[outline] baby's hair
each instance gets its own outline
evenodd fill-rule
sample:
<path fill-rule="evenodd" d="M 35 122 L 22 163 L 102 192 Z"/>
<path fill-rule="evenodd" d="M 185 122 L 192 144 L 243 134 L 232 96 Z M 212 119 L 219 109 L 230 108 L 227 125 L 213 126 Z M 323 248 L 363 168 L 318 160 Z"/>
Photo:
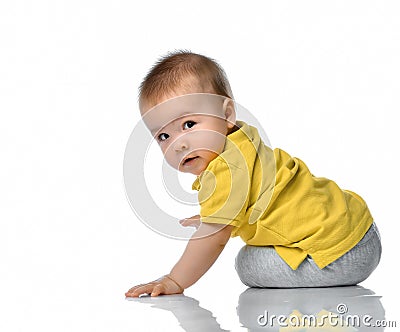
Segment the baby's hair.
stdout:
<path fill-rule="evenodd" d="M 187 50 L 179 50 L 171 52 L 160 58 L 150 70 L 139 87 L 139 101 L 145 100 L 151 103 L 156 103 L 162 98 L 176 91 L 175 90 L 181 88 L 191 88 L 195 87 L 201 90 L 195 92 L 204 92 L 218 94 L 233 99 L 233 96 L 230 85 L 224 70 L 216 61 L 203 55 L 197 54 Z"/>

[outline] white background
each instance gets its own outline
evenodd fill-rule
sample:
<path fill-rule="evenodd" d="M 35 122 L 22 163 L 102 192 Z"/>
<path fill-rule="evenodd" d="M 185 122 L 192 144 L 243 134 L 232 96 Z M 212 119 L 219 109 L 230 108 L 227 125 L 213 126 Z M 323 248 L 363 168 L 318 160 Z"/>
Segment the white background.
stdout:
<path fill-rule="evenodd" d="M 142 305 L 124 300 L 124 292 L 135 284 L 156 278 L 170 270 L 184 248 L 184 242 L 167 239 L 151 231 L 136 218 L 126 199 L 123 185 L 122 168 L 125 144 L 139 117 L 137 105 L 137 89 L 142 79 L 158 57 L 171 50 L 184 48 L 215 58 L 226 70 L 237 102 L 252 112 L 263 125 L 274 147 L 279 147 L 304 160 L 315 175 L 334 179 L 341 187 L 355 191 L 366 200 L 381 232 L 384 250 L 380 266 L 362 285 L 381 295 L 388 319 L 400 321 L 396 308 L 398 295 L 396 266 L 398 261 L 399 152 L 400 62 L 400 4 L 396 1 L 245 1 L 106 1 L 70 0 L 6 1 L 0 3 L 0 299 L 1 310 L 0 331 L 99 331 L 180 330 L 174 318 L 167 310 L 154 312 Z M 185 292 L 214 314 L 224 329 L 240 330 L 235 310 L 239 294 L 246 289 L 237 278 L 233 266 L 235 254 L 242 244 L 239 239 L 233 239 L 215 265 L 200 281 Z"/>

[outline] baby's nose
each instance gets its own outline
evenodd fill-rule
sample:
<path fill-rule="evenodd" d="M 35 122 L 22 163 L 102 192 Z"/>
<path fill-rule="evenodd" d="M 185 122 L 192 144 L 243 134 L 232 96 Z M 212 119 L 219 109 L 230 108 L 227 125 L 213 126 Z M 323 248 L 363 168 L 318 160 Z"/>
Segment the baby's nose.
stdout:
<path fill-rule="evenodd" d="M 186 139 L 180 138 L 181 139 L 177 139 L 174 145 L 174 150 L 177 151 L 181 151 L 187 149 L 188 149 L 189 146 L 188 143 Z"/>

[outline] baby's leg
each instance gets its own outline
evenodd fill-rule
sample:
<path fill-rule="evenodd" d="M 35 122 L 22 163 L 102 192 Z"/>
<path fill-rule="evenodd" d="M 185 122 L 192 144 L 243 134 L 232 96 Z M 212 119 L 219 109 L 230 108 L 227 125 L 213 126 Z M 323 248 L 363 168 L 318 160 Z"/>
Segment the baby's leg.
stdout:
<path fill-rule="evenodd" d="M 380 236 L 374 223 L 358 244 L 341 257 L 321 270 L 309 256 L 301 263 L 297 270 L 292 270 L 276 252 L 273 247 L 268 247 L 244 246 L 239 252 L 236 258 L 235 266 L 240 279 L 245 284 L 250 287 L 277 287 L 281 288 L 304 287 L 320 287 L 350 285 L 354 285 L 364 280 L 369 276 L 379 263 L 381 254 L 381 247 Z"/>

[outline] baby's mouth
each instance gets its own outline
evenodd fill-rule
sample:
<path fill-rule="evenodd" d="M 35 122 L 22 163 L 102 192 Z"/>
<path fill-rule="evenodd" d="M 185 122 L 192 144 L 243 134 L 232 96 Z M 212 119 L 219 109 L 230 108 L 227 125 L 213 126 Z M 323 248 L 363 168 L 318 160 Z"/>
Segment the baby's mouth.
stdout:
<path fill-rule="evenodd" d="M 197 159 L 198 157 L 199 156 L 195 156 L 193 157 L 189 157 L 185 158 L 182 164 L 183 166 L 190 165 L 192 162 L 193 161 Z"/>

